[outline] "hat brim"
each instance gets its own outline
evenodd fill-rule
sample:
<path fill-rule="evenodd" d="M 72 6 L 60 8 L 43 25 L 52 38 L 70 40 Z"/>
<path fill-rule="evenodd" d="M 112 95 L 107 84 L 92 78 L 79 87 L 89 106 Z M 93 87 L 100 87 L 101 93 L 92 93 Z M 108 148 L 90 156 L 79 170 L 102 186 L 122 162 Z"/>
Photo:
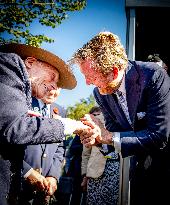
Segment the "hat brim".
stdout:
<path fill-rule="evenodd" d="M 0 52 L 15 53 L 19 55 L 22 59 L 26 59 L 28 57 L 34 57 L 39 60 L 43 61 L 55 67 L 58 71 L 60 75 L 59 80 L 60 81 L 56 84 L 60 87 L 64 89 L 72 89 L 76 87 L 77 83 L 76 79 L 73 73 L 67 64 L 61 59 L 57 56 L 50 52 L 40 48 L 34 47 L 29 45 L 13 43 L 9 43 L 11 44 L 5 44 L 0 46 Z"/>

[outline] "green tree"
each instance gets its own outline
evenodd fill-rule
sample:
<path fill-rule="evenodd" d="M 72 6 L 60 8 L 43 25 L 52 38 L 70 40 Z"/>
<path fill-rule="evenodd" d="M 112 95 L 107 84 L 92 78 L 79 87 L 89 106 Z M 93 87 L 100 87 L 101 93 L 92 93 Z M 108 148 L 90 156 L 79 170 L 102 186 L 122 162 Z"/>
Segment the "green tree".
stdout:
<path fill-rule="evenodd" d="M 29 0 L 8 0 L 0 2 L 0 43 L 14 42 L 18 43 L 24 41 L 25 44 L 29 44 L 38 47 L 44 42 L 52 43 L 54 40 L 45 35 L 40 33 L 41 34 L 34 35 L 30 32 L 29 28 L 32 23 L 37 20 L 41 25 L 50 27 L 55 28 L 62 23 L 63 20 L 67 18 L 66 13 L 83 9 L 86 5 L 86 0 Z M 10 38 L 6 39 L 6 37 L 7 36 Z"/>
<path fill-rule="evenodd" d="M 89 113 L 90 109 L 95 105 L 95 100 L 93 96 L 94 95 L 89 95 L 91 96 L 86 99 L 83 98 L 79 100 L 81 101 L 77 103 L 76 102 L 75 106 L 71 106 L 67 108 L 67 115 L 69 118 L 78 120 L 86 114 Z"/>

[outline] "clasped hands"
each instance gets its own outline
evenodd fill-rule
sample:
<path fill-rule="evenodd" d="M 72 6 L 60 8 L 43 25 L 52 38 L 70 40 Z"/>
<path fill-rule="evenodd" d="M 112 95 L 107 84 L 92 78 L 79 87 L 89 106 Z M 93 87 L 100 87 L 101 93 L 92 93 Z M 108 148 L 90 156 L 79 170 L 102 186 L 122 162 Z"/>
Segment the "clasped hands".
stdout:
<path fill-rule="evenodd" d="M 79 135 L 80 137 L 81 142 L 87 147 L 94 145 L 101 144 L 99 143 L 106 144 L 113 144 L 112 137 L 113 133 L 111 133 L 105 129 L 104 124 L 97 118 L 90 114 L 86 114 L 82 119 L 81 117 L 81 121 L 77 121 L 67 118 L 62 118 L 58 116 L 54 118 L 66 121 L 68 125 L 66 131 L 67 129 L 69 130 L 73 133 Z M 29 111 L 28 114 L 32 116 L 38 116 L 37 113 L 33 112 L 34 111 Z"/>
<path fill-rule="evenodd" d="M 100 120 L 96 118 L 93 115 L 87 114 L 82 118 L 81 117 L 81 122 L 86 126 L 75 130 L 74 133 L 75 134 L 79 135 L 80 137 L 81 142 L 87 147 L 94 145 L 101 144 L 99 143 L 108 144 L 112 144 L 112 133 L 106 130 L 103 124 Z"/>
<path fill-rule="evenodd" d="M 42 191 L 40 192 L 44 191 L 46 194 L 47 195 L 53 195 L 54 193 L 57 189 L 57 180 L 53 177 L 45 177 L 38 172 L 39 171 L 33 170 L 32 170 L 31 174 L 27 177 L 27 181 L 33 186 L 34 186 L 35 190 L 38 191 Z"/>

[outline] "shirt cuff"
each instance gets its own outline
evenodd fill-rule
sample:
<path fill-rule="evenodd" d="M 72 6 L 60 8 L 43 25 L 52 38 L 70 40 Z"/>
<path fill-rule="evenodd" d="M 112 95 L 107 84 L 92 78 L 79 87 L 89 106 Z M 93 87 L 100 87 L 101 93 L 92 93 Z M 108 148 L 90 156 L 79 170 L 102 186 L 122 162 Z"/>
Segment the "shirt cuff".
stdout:
<path fill-rule="evenodd" d="M 121 147 L 120 134 L 119 132 L 114 132 L 112 138 L 114 145 L 115 151 L 116 153 L 120 153 L 121 151 Z"/>
<path fill-rule="evenodd" d="M 24 178 L 26 178 L 32 173 L 33 169 L 32 167 L 24 176 Z"/>
<path fill-rule="evenodd" d="M 64 133 L 65 135 L 69 135 L 73 134 L 73 133 L 77 128 L 81 128 L 83 124 L 81 121 L 71 120 L 73 119 L 67 118 L 60 118 L 59 120 L 61 121 L 64 127 Z"/>

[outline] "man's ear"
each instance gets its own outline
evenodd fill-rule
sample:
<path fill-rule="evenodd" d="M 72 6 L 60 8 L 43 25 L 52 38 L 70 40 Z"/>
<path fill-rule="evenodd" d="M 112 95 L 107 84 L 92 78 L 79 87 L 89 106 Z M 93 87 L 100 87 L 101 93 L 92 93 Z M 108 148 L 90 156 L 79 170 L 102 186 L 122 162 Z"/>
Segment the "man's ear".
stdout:
<path fill-rule="evenodd" d="M 28 57 L 24 60 L 25 66 L 26 64 L 27 69 L 31 69 L 32 66 L 35 61 L 37 61 L 37 59 L 33 57 Z"/>

